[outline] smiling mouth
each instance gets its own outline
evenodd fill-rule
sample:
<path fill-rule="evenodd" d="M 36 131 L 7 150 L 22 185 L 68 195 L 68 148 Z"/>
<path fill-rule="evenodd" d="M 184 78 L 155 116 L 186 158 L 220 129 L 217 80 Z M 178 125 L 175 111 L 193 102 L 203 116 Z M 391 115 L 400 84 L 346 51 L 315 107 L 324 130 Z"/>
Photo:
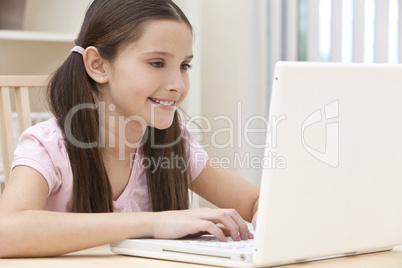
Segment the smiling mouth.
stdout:
<path fill-rule="evenodd" d="M 173 101 L 174 102 L 168 101 L 163 101 L 156 99 L 152 98 L 148 98 L 153 102 L 164 106 L 175 106 L 173 105 L 177 102 Z"/>

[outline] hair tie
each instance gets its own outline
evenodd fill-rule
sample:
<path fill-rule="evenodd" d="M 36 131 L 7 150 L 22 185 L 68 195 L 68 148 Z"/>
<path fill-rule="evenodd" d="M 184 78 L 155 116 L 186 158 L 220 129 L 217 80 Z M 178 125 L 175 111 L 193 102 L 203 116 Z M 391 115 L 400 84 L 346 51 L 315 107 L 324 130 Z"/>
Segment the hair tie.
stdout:
<path fill-rule="evenodd" d="M 74 46 L 74 48 L 70 50 L 72 51 L 70 52 L 75 52 L 80 54 L 83 55 L 84 55 L 85 49 L 80 46 Z"/>

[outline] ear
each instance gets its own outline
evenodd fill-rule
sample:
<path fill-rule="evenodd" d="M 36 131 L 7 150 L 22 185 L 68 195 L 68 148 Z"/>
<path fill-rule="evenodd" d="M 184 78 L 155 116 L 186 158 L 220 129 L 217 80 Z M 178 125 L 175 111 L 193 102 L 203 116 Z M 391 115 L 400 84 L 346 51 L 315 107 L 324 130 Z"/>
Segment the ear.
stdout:
<path fill-rule="evenodd" d="M 96 82 L 100 84 L 108 82 L 108 74 L 106 70 L 108 70 L 107 66 L 109 63 L 101 57 L 97 48 L 92 46 L 88 47 L 87 47 L 84 53 L 83 58 L 84 64 L 87 72 L 90 77 Z"/>

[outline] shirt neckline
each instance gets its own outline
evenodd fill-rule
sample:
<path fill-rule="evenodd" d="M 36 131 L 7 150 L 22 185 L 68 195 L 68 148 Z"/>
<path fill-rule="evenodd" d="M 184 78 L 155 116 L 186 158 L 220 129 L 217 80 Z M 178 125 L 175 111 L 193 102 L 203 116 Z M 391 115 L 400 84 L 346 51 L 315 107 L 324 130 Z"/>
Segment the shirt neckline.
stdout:
<path fill-rule="evenodd" d="M 126 186 L 121 194 L 117 199 L 117 200 L 113 201 L 114 210 L 120 211 L 126 206 L 130 199 L 130 197 L 132 197 L 135 190 L 135 185 L 138 181 L 140 176 L 140 172 L 142 172 L 142 170 L 140 166 L 135 163 L 140 159 L 141 159 L 142 153 L 141 147 L 139 147 L 134 157 L 132 167 L 128 184 Z"/>

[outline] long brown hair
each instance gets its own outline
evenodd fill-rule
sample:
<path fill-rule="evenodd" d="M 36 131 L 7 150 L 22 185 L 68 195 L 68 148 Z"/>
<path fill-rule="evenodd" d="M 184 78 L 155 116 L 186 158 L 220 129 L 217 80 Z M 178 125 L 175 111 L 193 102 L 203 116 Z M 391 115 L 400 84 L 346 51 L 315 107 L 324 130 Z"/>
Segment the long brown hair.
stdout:
<path fill-rule="evenodd" d="M 94 95 L 98 94 L 96 83 L 86 72 L 82 57 L 79 53 L 72 53 L 54 74 L 49 85 L 48 95 L 51 108 L 65 136 L 66 149 L 69 157 L 73 175 L 73 197 L 71 207 L 72 212 L 113 212 L 112 193 L 111 186 L 102 157 L 99 145 L 99 121 L 98 112 L 95 106 Z M 80 32 L 75 44 L 82 47 L 95 46 L 103 58 L 113 62 L 123 45 L 138 40 L 141 36 L 147 23 L 157 20 L 172 20 L 186 23 L 192 29 L 191 25 L 182 11 L 170 0 L 95 0 L 88 9 Z M 187 181 L 187 173 L 184 167 L 165 168 L 152 166 L 146 169 L 148 188 L 151 197 L 153 210 L 158 211 L 176 209 L 185 209 L 189 207 Z M 182 139 L 170 146 L 158 149 L 152 147 L 152 141 L 162 144 L 167 144 L 179 138 L 181 133 L 177 112 L 172 124 L 168 129 L 160 130 L 148 127 L 143 148 L 144 158 L 153 159 L 176 156 L 185 159 L 185 152 Z M 76 110 L 70 119 L 71 111 L 80 106 L 86 108 Z M 77 141 L 81 144 L 88 146 L 77 146 Z"/>

